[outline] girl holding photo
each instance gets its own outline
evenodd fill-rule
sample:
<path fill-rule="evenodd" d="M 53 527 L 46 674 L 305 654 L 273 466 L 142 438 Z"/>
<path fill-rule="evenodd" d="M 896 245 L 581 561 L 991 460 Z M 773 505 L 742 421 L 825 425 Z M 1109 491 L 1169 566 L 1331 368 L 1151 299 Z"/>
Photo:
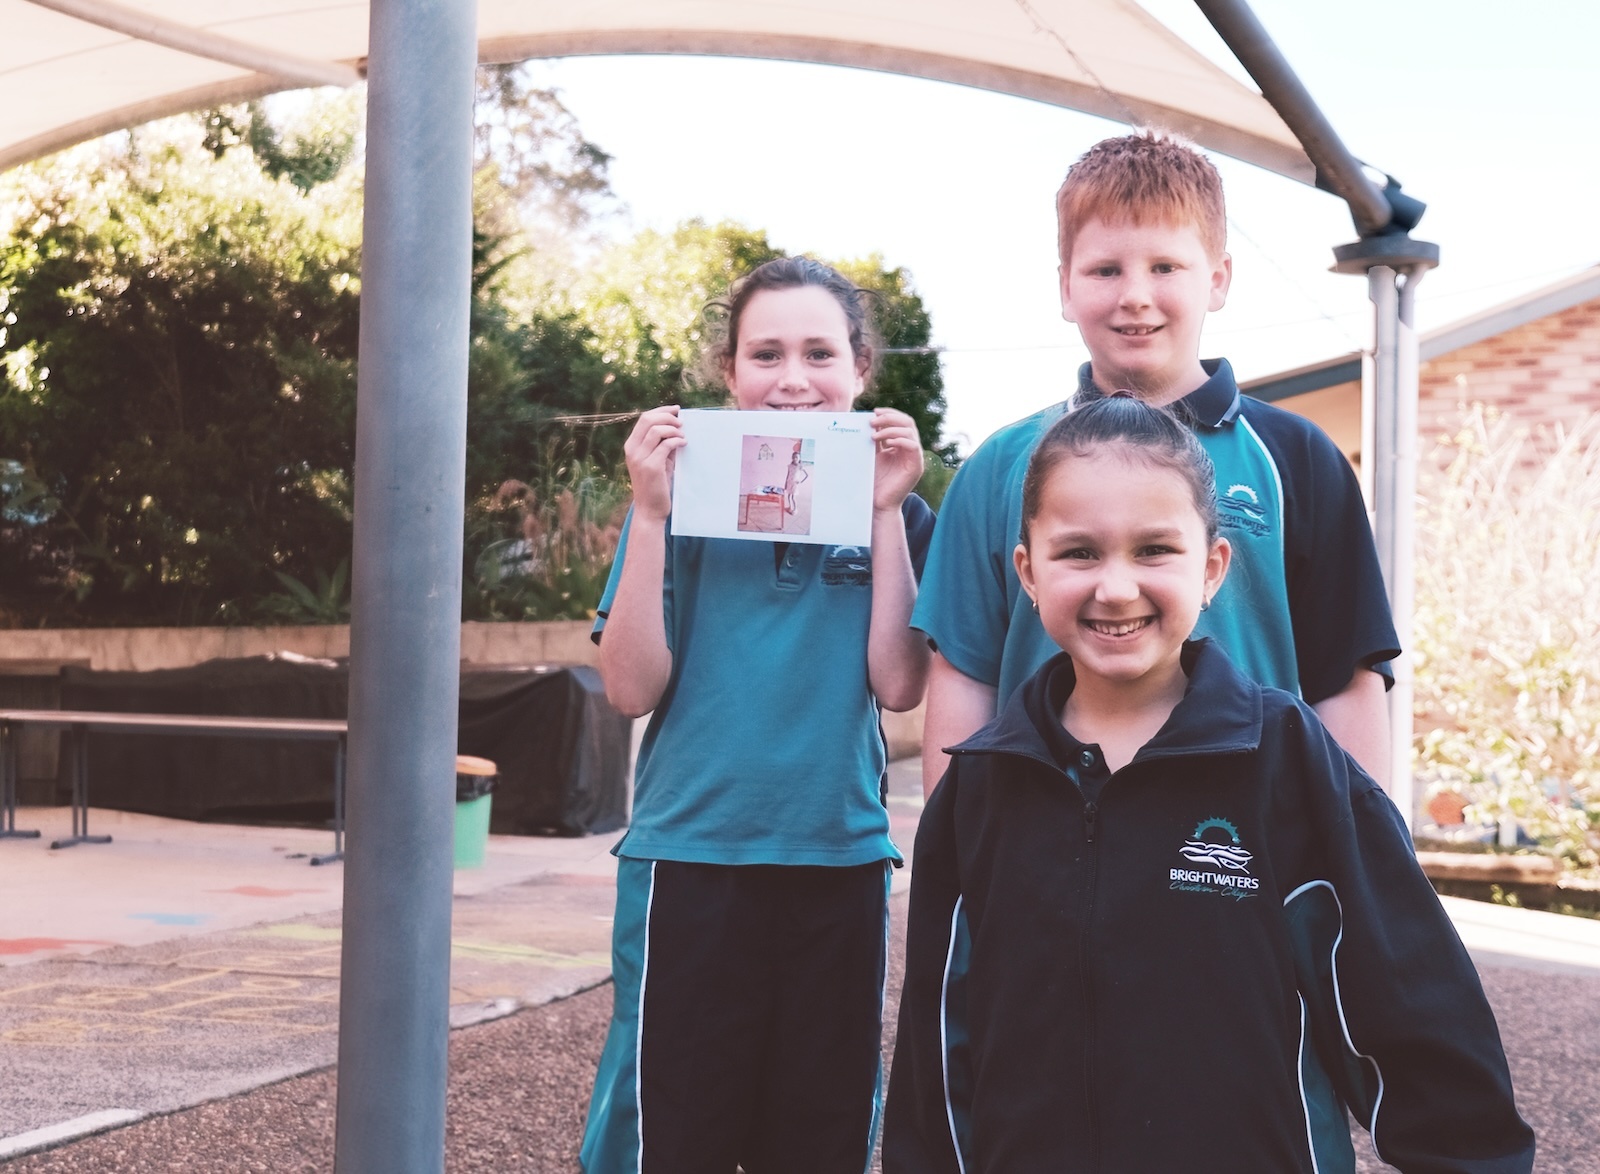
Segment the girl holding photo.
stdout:
<path fill-rule="evenodd" d="M 618 892 L 613 945 L 614 1015 L 596 1081 L 580 1160 L 588 1174 L 860 1173 L 868 1164 L 878 1121 L 889 877 L 901 854 L 891 840 L 883 790 L 887 760 L 879 709 L 912 709 L 922 697 L 929 657 L 925 641 L 907 626 L 934 518 L 914 492 L 924 464 L 915 424 L 901 412 L 878 408 L 872 421 L 876 455 L 869 576 L 823 576 L 826 546 L 671 535 L 672 465 L 685 440 L 673 405 L 643 413 L 624 449 L 635 500 L 594 628 L 607 695 L 624 714 L 652 715 L 638 754 L 632 825 L 618 846 Z M 741 410 L 847 412 L 868 383 L 874 351 L 866 294 L 836 271 L 804 257 L 763 264 L 735 285 L 727 302 L 727 332 L 707 357 Z M 787 682 L 782 701 L 774 703 L 769 683 L 777 672 Z"/>

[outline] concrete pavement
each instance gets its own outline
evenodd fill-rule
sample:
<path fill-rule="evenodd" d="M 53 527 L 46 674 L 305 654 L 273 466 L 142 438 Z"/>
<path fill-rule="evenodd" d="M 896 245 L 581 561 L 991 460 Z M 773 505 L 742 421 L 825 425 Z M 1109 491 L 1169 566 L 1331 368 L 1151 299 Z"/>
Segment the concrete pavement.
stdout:
<path fill-rule="evenodd" d="M 70 1137 L 240 1092 L 330 1065 L 335 1059 L 343 870 L 339 864 L 308 867 L 305 854 L 329 851 L 329 835 L 309 830 L 231 827 L 91 810 L 91 831 L 113 835 L 112 843 L 50 851 L 49 838 L 66 830 L 66 809 L 23 809 L 17 826 L 41 828 L 42 839 L 0 841 L 0 1085 L 0 1160 Z M 451 1022 L 460 1027 L 572 994 L 608 979 L 614 864 L 607 835 L 581 838 L 492 837 L 484 868 L 456 871 L 452 925 Z"/>

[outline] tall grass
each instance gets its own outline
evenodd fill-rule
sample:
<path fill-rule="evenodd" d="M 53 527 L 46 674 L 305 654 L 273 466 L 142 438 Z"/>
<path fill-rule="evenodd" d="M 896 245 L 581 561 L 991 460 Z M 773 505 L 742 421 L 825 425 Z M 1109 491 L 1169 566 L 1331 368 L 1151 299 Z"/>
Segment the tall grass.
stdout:
<path fill-rule="evenodd" d="M 464 585 L 464 616 L 471 619 L 502 620 L 592 619 L 609 573 L 630 498 L 627 474 L 590 461 L 575 459 L 547 464 L 531 482 L 507 480 L 489 498 L 469 504 L 467 543 L 470 572 Z"/>
<path fill-rule="evenodd" d="M 1470 412 L 1444 452 L 1449 464 L 1421 470 L 1415 635 L 1416 656 L 1417 778 L 1430 794 L 1454 790 L 1468 801 L 1467 819 L 1493 824 L 1510 815 L 1548 850 L 1580 869 L 1600 868 L 1600 415 L 1568 431 L 1536 438 L 1481 407 Z"/>

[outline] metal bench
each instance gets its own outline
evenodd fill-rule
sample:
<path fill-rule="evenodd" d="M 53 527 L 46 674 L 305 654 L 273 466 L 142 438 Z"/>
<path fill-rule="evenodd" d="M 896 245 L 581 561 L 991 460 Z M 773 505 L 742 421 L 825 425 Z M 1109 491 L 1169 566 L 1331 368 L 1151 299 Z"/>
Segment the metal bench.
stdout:
<path fill-rule="evenodd" d="M 29 725 L 63 730 L 68 734 L 72 779 L 72 835 L 51 842 L 52 850 L 84 843 L 107 843 L 112 837 L 88 834 L 88 736 L 90 732 L 193 734 L 226 737 L 248 737 L 334 741 L 336 746 L 334 787 L 333 852 L 310 856 L 312 866 L 342 860 L 345 771 L 348 723 L 344 720 L 23 709 L 4 709 L 0 711 L 0 740 L 3 744 L 3 776 L 0 780 L 1 838 L 39 838 L 39 831 L 15 829 L 19 729 Z"/>

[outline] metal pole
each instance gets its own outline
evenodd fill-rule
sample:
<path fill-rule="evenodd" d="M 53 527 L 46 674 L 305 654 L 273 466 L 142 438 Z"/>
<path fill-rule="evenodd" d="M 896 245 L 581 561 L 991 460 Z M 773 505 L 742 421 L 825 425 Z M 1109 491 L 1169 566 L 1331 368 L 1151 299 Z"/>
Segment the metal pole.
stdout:
<path fill-rule="evenodd" d="M 1391 663 L 1395 683 L 1388 696 L 1391 733 L 1389 793 L 1411 827 L 1415 825 L 1415 802 L 1411 762 L 1413 717 L 1413 669 L 1412 646 L 1415 581 L 1414 565 L 1417 438 L 1418 350 L 1414 329 L 1415 287 L 1426 267 L 1393 268 L 1377 264 L 1367 271 L 1369 294 L 1374 306 L 1374 341 L 1370 364 L 1371 384 L 1363 393 L 1371 402 L 1374 422 L 1371 469 L 1378 555 L 1388 592 L 1401 655 Z"/>
<path fill-rule="evenodd" d="M 471 225 L 470 182 L 476 29 L 470 0 L 378 0 L 371 5 L 365 218 L 356 453 L 348 795 L 335 1165 L 340 1174 L 439 1174 L 443 1169 L 452 874 L 453 764 L 456 749 Z"/>
<path fill-rule="evenodd" d="M 1391 745 L 1392 754 L 1390 794 L 1411 828 L 1417 824 L 1417 805 L 1412 773 L 1414 672 L 1413 641 L 1415 594 L 1415 547 L 1418 438 L 1419 347 L 1415 329 L 1415 288 L 1427 269 L 1417 265 L 1401 271 L 1394 331 L 1394 386 L 1393 512 L 1390 525 L 1391 575 L 1389 582 L 1392 612 L 1402 653 L 1392 664 L 1395 683 L 1390 693 Z"/>
<path fill-rule="evenodd" d="M 1344 198 L 1361 239 L 1335 248 L 1335 272 L 1367 274 L 1375 324 L 1373 354 L 1363 365 L 1363 431 L 1371 424 L 1371 447 L 1363 452 L 1363 488 L 1370 488 L 1375 537 L 1403 654 L 1393 665 L 1396 686 L 1389 692 L 1391 773 L 1390 794 L 1410 824 L 1414 825 L 1411 768 L 1411 661 L 1417 374 L 1417 347 L 1412 325 L 1412 287 L 1424 271 L 1439 264 L 1439 246 L 1409 236 L 1427 206 L 1403 193 L 1392 179 L 1380 190 L 1345 146 L 1245 0 L 1195 0 L 1196 4 L 1261 89 L 1263 95 L 1296 136 L 1317 169 L 1318 184 Z"/>
<path fill-rule="evenodd" d="M 1371 181 L 1335 131 L 1245 0 L 1198 0 L 1194 2 L 1260 88 L 1263 95 L 1300 142 L 1316 168 L 1319 183 L 1346 201 L 1359 234 L 1365 236 L 1382 232 L 1390 226 L 1394 210 L 1382 191 Z"/>
<path fill-rule="evenodd" d="M 1363 390 L 1371 400 L 1374 428 L 1370 454 L 1374 532 L 1380 566 L 1387 588 L 1401 654 L 1390 666 L 1396 681 L 1388 696 L 1389 744 L 1389 794 L 1411 827 L 1413 823 L 1410 808 L 1410 739 L 1411 719 L 1409 613 L 1402 615 L 1397 596 L 1397 523 L 1401 515 L 1399 454 L 1405 443 L 1399 433 L 1399 372 L 1398 355 L 1399 305 L 1396 269 L 1377 264 L 1367 271 L 1369 297 L 1373 305 L 1373 341 L 1371 359 L 1364 369 L 1371 372 L 1371 388 Z"/>
<path fill-rule="evenodd" d="M 1372 395 L 1374 417 L 1373 483 L 1373 510 L 1379 520 L 1385 523 L 1395 515 L 1395 486 L 1396 419 L 1394 406 L 1398 374 L 1396 363 L 1396 335 L 1398 323 L 1398 293 L 1393 269 L 1380 265 L 1368 270 L 1369 297 L 1373 305 Z M 1394 570 L 1392 533 L 1385 524 L 1375 534 L 1378 555 L 1385 582 L 1393 588 Z"/>

